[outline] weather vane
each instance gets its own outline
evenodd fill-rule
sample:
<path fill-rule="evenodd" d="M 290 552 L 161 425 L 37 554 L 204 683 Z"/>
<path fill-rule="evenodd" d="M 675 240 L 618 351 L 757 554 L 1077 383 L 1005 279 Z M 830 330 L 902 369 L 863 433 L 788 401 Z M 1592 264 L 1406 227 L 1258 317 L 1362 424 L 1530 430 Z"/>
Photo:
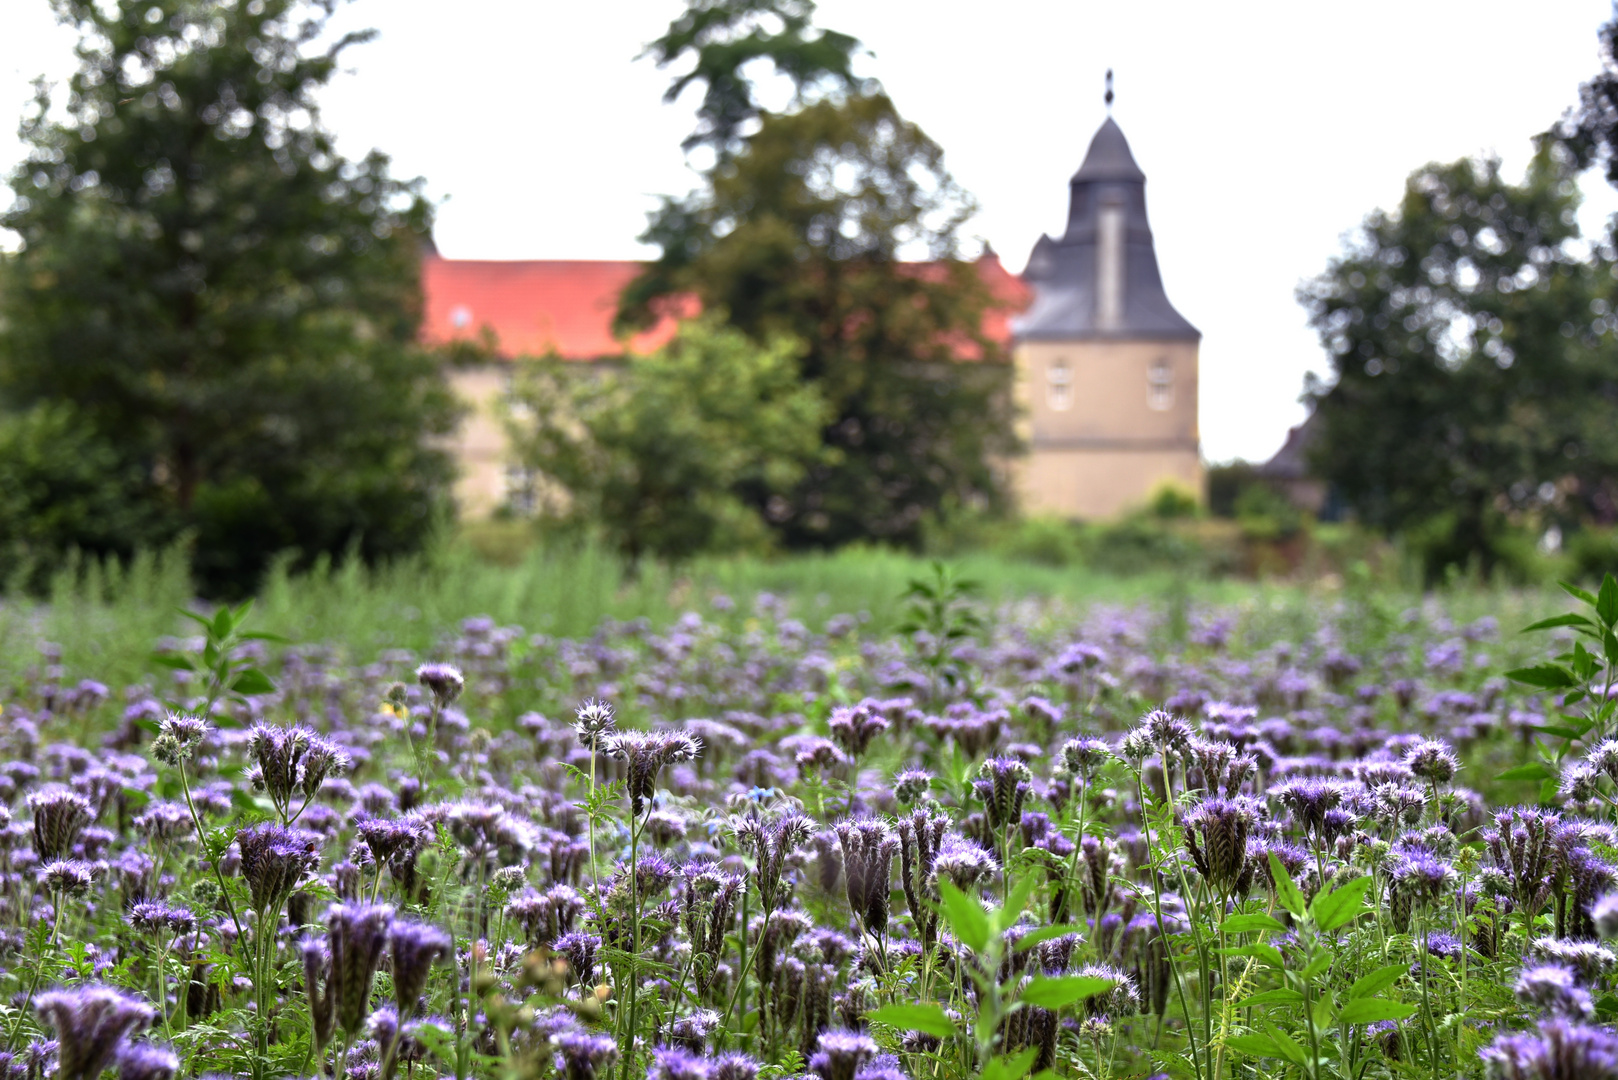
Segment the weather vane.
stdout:
<path fill-rule="evenodd" d="M 1106 86 L 1104 99 L 1109 115 L 1115 97 L 1113 89 L 1113 71 L 1108 69 L 1105 76 Z"/>

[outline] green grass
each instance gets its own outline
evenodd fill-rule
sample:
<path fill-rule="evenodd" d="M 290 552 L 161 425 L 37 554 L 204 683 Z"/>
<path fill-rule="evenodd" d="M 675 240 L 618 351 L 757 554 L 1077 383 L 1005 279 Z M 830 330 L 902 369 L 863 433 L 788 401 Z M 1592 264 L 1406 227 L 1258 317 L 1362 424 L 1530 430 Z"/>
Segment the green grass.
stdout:
<path fill-rule="evenodd" d="M 869 631 L 879 633 L 895 624 L 905 583 L 928 572 L 929 559 L 888 550 L 863 549 L 775 558 L 708 559 L 678 569 L 648 564 L 633 572 L 602 548 L 532 548 L 503 566 L 459 542 L 432 553 L 370 570 L 353 561 L 293 576 L 282 569 L 270 573 L 257 599 L 252 625 L 299 642 L 339 644 L 357 662 L 398 647 L 423 653 L 464 618 L 481 614 L 538 633 L 571 637 L 587 636 L 604 618 L 645 618 L 663 625 L 689 609 L 710 612 L 713 599 L 722 593 L 737 602 L 737 618 L 745 618 L 760 592 L 787 597 L 795 616 L 816 629 L 833 613 L 869 614 Z M 193 632 L 176 609 L 197 605 L 179 552 L 141 557 L 127 568 L 87 564 L 59 572 L 46 599 L 0 599 L 0 686 L 12 685 L 42 663 L 41 642 L 59 646 L 66 678 L 94 677 L 115 687 L 139 678 L 159 637 Z M 970 554 L 949 561 L 961 575 L 979 581 L 990 605 L 1035 598 L 1047 604 L 1055 618 L 1066 618 L 1092 604 L 1160 606 L 1172 620 L 1207 604 L 1244 611 L 1272 631 L 1307 633 L 1321 604 L 1356 602 L 1388 626 L 1421 597 L 1391 584 L 1265 584 L 1231 579 L 1199 580 L 1163 570 L 1124 577 L 1082 568 L 1051 568 L 991 554 Z M 1493 612 L 1507 633 L 1546 609 L 1562 610 L 1555 590 L 1505 591 L 1470 585 L 1450 591 L 1445 605 L 1456 620 Z"/>

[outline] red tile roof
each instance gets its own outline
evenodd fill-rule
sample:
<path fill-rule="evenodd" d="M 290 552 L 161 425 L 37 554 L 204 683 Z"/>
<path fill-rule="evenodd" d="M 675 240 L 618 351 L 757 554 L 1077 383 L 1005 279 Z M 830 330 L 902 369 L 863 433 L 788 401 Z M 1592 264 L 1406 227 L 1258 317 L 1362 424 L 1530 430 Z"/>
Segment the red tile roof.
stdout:
<path fill-rule="evenodd" d="M 424 258 L 422 274 L 425 303 L 422 339 L 430 345 L 479 340 L 486 327 L 493 335 L 501 357 L 557 355 L 567 360 L 589 360 L 631 352 L 638 355 L 652 352 L 672 338 L 679 319 L 693 317 L 699 309 L 693 297 L 678 298 L 655 326 L 624 341 L 613 338 L 611 325 L 620 294 L 645 264 L 632 261 L 552 260 L 512 261 L 448 260 L 431 253 Z M 991 254 L 977 261 L 980 272 L 1001 305 L 986 315 L 984 329 L 991 339 L 1004 343 L 1011 341 L 1010 318 L 1026 306 L 1032 293 Z"/>

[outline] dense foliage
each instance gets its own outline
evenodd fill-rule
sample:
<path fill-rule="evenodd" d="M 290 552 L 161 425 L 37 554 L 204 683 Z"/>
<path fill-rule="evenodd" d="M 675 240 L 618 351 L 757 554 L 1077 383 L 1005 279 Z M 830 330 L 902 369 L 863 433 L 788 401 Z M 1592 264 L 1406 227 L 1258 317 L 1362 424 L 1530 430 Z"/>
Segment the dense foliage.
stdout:
<path fill-rule="evenodd" d="M 945 573 L 913 587 L 906 637 L 869 636 L 858 616 L 833 617 L 814 633 L 769 595 L 744 612 L 719 595 L 665 627 L 608 622 L 587 640 L 558 639 L 474 618 L 424 658 L 400 651 L 357 669 L 328 646 L 273 647 L 244 630 L 245 609 L 197 618 L 199 637 L 159 643 L 171 676 L 114 689 L 43 665 L 2 701 L 0 791 L 11 825 L 0 832 L 0 1001 L 10 1074 L 94 1077 L 115 1061 L 123 1077 L 413 1074 L 683 1080 L 1089 1077 L 1442 1076 L 1602 1080 L 1618 1077 L 1613 937 L 1618 931 L 1612 684 L 1618 581 L 1543 626 L 1559 659 L 1487 618 L 1458 626 L 1436 601 L 1400 614 L 1360 600 L 1315 609 L 1307 623 L 1276 621 L 1266 605 L 1177 613 L 1017 604 L 990 615 Z"/>
<path fill-rule="evenodd" d="M 332 4 L 301 0 L 88 2 L 56 0 L 57 13 L 80 32 L 79 67 L 62 96 L 44 90 L 22 128 L 30 156 L 10 178 L 16 201 L 2 222 L 24 240 L 1 289 L 0 392 L 18 410 L 68 401 L 113 476 L 136 475 L 139 500 L 161 512 L 121 512 L 142 527 L 122 533 L 61 518 L 20 535 L 36 558 L 47 559 L 70 542 L 88 550 L 124 552 L 189 531 L 195 536 L 198 573 L 211 590 L 247 588 L 278 551 L 385 554 L 416 546 L 445 506 L 450 462 L 430 440 L 449 431 L 456 413 L 437 362 L 417 349 L 420 250 L 431 216 L 415 185 L 392 179 L 381 154 L 347 161 L 319 124 L 316 97 L 354 35 L 314 52 Z M 0 488 L 23 474 L 52 502 L 74 498 L 74 479 L 45 476 L 26 459 L 0 458 Z M 2 445 L 24 444 L 35 419 Z M 102 486 L 99 497 L 118 497 L 123 482 Z"/>
<path fill-rule="evenodd" d="M 999 506 L 1005 493 L 993 465 L 1013 449 L 1007 357 L 983 332 L 983 313 L 994 301 L 976 267 L 959 256 L 958 229 L 974 207 L 944 167 L 942 149 L 902 115 L 879 87 L 850 73 L 855 40 L 809 27 L 813 5 L 799 0 L 697 0 L 649 50 L 662 65 L 693 59 L 693 67 L 674 81 L 672 95 L 699 83 L 705 91 L 693 140 L 710 159 L 701 188 L 682 199 L 666 199 L 643 238 L 661 248 L 660 258 L 625 292 L 623 321 L 651 320 L 673 295 L 690 294 L 758 342 L 786 334 L 806 344 L 802 369 L 833 409 L 821 437 L 826 451 L 786 494 L 744 484 L 740 493 L 763 511 L 789 546 L 828 546 L 867 538 L 915 544 L 927 516 L 965 505 Z M 790 108 L 773 112 L 759 106 L 747 64 L 766 60 L 795 88 Z"/>
<path fill-rule="evenodd" d="M 801 380 L 797 359 L 801 347 L 787 338 L 762 347 L 710 318 L 685 324 L 674 341 L 652 357 L 630 359 L 614 369 L 555 361 L 525 367 L 510 396 L 515 408 L 511 428 L 519 460 L 533 470 L 536 508 L 546 527 L 599 532 L 631 560 L 646 554 L 677 560 L 702 552 L 720 552 L 767 546 L 771 538 L 766 518 L 737 494 L 744 487 L 776 498 L 799 480 L 820 449 L 819 433 L 828 410 L 812 384 Z"/>
<path fill-rule="evenodd" d="M 1300 294 L 1332 358 L 1332 376 L 1309 387 L 1315 410 L 1314 467 L 1366 523 L 1405 535 L 1425 552 L 1430 576 L 1476 557 L 1486 572 L 1509 555 L 1513 529 L 1572 528 L 1618 515 L 1618 444 L 1609 417 L 1618 397 L 1618 348 L 1614 347 L 1610 253 L 1583 251 L 1574 214 L 1578 199 L 1567 157 L 1546 144 L 1521 185 L 1504 180 L 1494 160 L 1427 166 L 1411 176 L 1398 211 L 1368 216 L 1358 241 Z"/>

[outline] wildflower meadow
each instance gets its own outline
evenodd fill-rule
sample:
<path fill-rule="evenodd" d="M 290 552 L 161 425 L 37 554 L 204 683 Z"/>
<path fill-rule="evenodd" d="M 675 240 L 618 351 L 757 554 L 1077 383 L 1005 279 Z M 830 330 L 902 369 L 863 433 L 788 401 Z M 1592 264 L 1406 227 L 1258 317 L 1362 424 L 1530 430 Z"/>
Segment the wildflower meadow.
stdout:
<path fill-rule="evenodd" d="M 989 602 L 940 566 L 908 587 L 890 627 L 853 612 L 804 620 L 796 599 L 705 595 L 666 621 L 608 619 L 576 638 L 471 617 L 420 649 L 351 656 L 338 641 L 284 641 L 247 606 L 189 613 L 195 634 L 158 639 L 146 672 L 117 687 L 65 667 L 49 645 L 0 692 L 0 1069 L 7 1078 L 155 1080 L 184 1076 L 621 1080 L 1020 1080 L 1025 1077 L 1618 1079 L 1618 832 L 1615 828 L 1618 579 L 1524 613 L 1468 614 L 1442 596 L 1397 609 L 1328 598 L 1279 618 L 1262 606 Z"/>

